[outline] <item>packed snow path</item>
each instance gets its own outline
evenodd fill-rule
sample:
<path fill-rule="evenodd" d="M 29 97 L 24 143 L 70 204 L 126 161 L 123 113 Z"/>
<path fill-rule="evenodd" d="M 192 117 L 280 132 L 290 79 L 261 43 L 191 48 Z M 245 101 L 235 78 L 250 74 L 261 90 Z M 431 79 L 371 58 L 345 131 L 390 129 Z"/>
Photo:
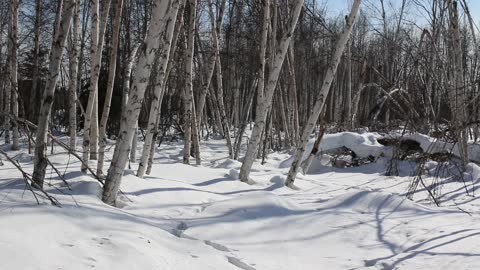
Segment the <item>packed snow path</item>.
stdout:
<path fill-rule="evenodd" d="M 60 208 L 45 204 L 37 206 L 33 197 L 25 188 L 19 172 L 6 162 L 0 168 L 0 253 L 1 269 L 114 269 L 118 270 L 147 269 L 351 269 L 480 269 L 480 206 L 476 197 L 466 195 L 463 183 L 453 182 L 443 185 L 441 201 L 442 207 L 433 207 L 421 188 L 413 201 L 403 199 L 410 180 L 407 176 L 415 164 L 401 162 L 401 177 L 386 177 L 382 175 L 387 159 L 380 159 L 375 163 L 356 168 L 338 169 L 322 166 L 318 160 L 313 166 L 311 175 L 300 175 L 296 184 L 300 190 L 285 188 L 282 184 L 288 169 L 289 153 L 272 153 L 266 165 L 255 164 L 251 177 L 256 181 L 255 185 L 244 184 L 237 180 L 240 163 L 227 158 L 223 141 L 210 141 L 202 145 L 202 167 L 181 165 L 182 144 L 167 144 L 158 149 L 152 174 L 142 179 L 135 177 L 133 171 L 126 171 L 122 186 L 121 208 L 114 208 L 103 204 L 100 199 L 101 188 L 90 176 L 79 173 L 79 164 L 71 159 L 67 168 L 68 155 L 59 150 L 51 159 L 62 172 L 66 170 L 66 176 L 73 190 L 68 190 L 52 173 L 50 183 L 54 186 L 46 188 L 64 205 Z M 31 157 L 23 150 L 13 154 L 27 171 L 32 169 Z M 472 176 L 476 184 L 478 170 L 472 165 Z"/>

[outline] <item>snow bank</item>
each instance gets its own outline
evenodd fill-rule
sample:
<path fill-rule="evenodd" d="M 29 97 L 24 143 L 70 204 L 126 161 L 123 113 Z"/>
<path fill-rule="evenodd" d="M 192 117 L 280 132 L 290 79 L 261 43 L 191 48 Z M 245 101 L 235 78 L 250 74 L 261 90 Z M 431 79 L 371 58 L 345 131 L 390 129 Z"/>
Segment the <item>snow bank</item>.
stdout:
<path fill-rule="evenodd" d="M 452 151 L 453 155 L 460 156 L 459 151 L 458 144 L 455 144 L 442 141 L 436 139 L 423 134 L 416 133 L 414 134 L 410 134 L 403 137 L 405 139 L 410 139 L 418 142 L 423 151 L 427 153 L 433 153 L 448 152 Z M 477 162 L 475 163 L 480 163 L 480 145 L 476 144 L 468 144 L 468 152 L 470 161 Z"/>
<path fill-rule="evenodd" d="M 323 151 L 345 147 L 353 151 L 359 157 L 365 158 L 371 156 L 377 157 L 380 156 L 391 156 L 392 148 L 382 145 L 376 140 L 382 137 L 377 133 L 365 133 L 361 134 L 349 132 L 340 132 L 342 133 L 329 134 L 325 134 L 320 144 L 319 154 Z M 315 139 L 311 139 L 307 146 L 303 159 L 306 159 L 312 150 Z M 290 167 L 294 157 L 291 157 L 280 164 L 280 168 L 285 168 Z"/>

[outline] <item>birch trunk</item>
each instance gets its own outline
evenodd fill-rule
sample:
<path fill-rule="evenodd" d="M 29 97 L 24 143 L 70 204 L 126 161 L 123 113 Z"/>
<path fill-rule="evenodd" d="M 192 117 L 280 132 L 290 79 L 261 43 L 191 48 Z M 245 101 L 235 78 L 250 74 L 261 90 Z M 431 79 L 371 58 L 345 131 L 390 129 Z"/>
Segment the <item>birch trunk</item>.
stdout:
<path fill-rule="evenodd" d="M 19 0 L 13 0 L 11 5 L 12 9 L 11 14 L 11 19 L 12 27 L 10 35 L 11 48 L 10 67 L 11 65 L 10 72 L 11 78 L 10 76 L 12 91 L 12 113 L 15 118 L 17 118 L 19 109 L 18 92 L 18 84 L 17 61 L 18 35 L 18 18 Z M 12 121 L 13 133 L 12 150 L 19 150 L 19 134 L 18 125 L 16 121 Z"/>
<path fill-rule="evenodd" d="M 56 85 L 59 73 L 62 58 L 67 36 L 69 32 L 71 19 L 76 5 L 77 0 L 65 0 L 61 14 L 62 16 L 59 27 L 56 27 L 51 51 L 46 85 L 42 99 L 36 136 L 36 140 L 34 156 L 34 169 L 32 177 L 33 182 L 42 189 L 44 180 L 47 163 L 46 154 L 47 143 L 48 121 L 50 117 L 51 109 L 53 103 Z"/>
<path fill-rule="evenodd" d="M 183 5 L 180 5 L 179 10 L 180 11 L 176 11 L 181 14 L 179 21 L 175 24 L 174 33 L 171 40 L 171 47 L 169 56 L 166 64 L 166 68 L 162 75 L 162 70 L 156 70 L 156 75 L 154 88 L 153 98 L 150 109 L 148 123 L 147 132 L 144 143 L 137 173 L 137 177 L 143 177 L 147 169 L 150 155 L 155 144 L 154 139 L 157 132 L 157 119 L 159 119 L 161 111 L 161 102 L 164 92 L 166 83 L 171 67 L 172 63 L 171 63 L 176 43 L 180 29 L 179 25 L 183 24 L 183 11 Z"/>
<path fill-rule="evenodd" d="M 352 107 L 352 114 L 350 122 L 351 120 L 352 127 L 356 127 L 358 123 L 358 107 L 362 92 L 363 92 L 364 88 L 364 84 L 367 83 L 367 62 L 368 61 L 364 60 L 361 71 L 359 84 L 358 86 L 358 90 L 354 97 L 353 96 Z"/>
<path fill-rule="evenodd" d="M 197 123 L 200 128 L 202 119 L 202 114 L 206 100 L 207 93 L 208 93 L 210 88 L 211 82 L 214 72 L 215 66 L 219 51 L 214 50 L 213 54 L 209 60 L 207 68 L 207 77 L 201 90 L 197 104 L 195 113 L 197 117 Z M 224 13 L 225 8 L 226 0 L 222 0 L 220 7 L 218 11 L 218 17 L 216 18 L 216 22 L 214 26 L 212 26 L 212 40 L 218 39 L 222 25 Z M 209 9 L 213 9 L 211 0 L 208 1 Z M 210 16 L 214 16 L 212 12 L 210 12 Z M 210 18 L 211 20 L 215 20 L 214 18 Z"/>
<path fill-rule="evenodd" d="M 261 135 L 264 129 L 267 113 L 270 109 L 272 105 L 272 100 L 280 72 L 295 28 L 304 2 L 303 0 L 296 0 L 294 3 L 294 7 L 287 23 L 287 26 L 283 35 L 281 38 L 276 50 L 275 58 L 273 60 L 273 68 L 270 72 L 266 83 L 264 96 L 260 99 L 256 99 L 258 103 L 256 112 L 255 125 L 252 132 L 245 157 L 240 172 L 240 181 L 249 182 L 249 176 L 251 168 L 253 164 L 255 155 L 261 142 Z M 262 84 L 259 77 L 259 87 Z M 262 31 L 266 31 L 264 27 Z"/>
<path fill-rule="evenodd" d="M 107 23 L 107 19 L 109 14 L 110 4 L 111 0 L 105 0 L 101 16 L 101 25 L 99 19 L 100 7 L 99 0 L 91 0 L 92 23 L 91 48 L 91 61 L 92 61 L 90 73 L 90 77 L 89 96 L 86 110 L 85 111 L 84 129 L 83 148 L 83 157 L 84 161 L 81 168 L 82 172 L 86 172 L 87 168 L 84 164 L 88 164 L 88 162 L 90 151 L 90 141 L 92 137 L 95 137 L 94 142 L 99 136 L 91 136 L 98 132 L 95 127 L 98 127 L 98 117 L 95 113 L 95 107 L 98 113 L 98 84 L 104 39 Z M 96 151 L 94 151 L 93 158 L 95 158 Z M 94 120 L 92 124 L 92 119 Z"/>
<path fill-rule="evenodd" d="M 142 103 L 156 54 L 158 53 L 159 57 L 158 62 L 159 63 L 157 76 L 164 76 L 169 56 L 174 27 L 178 10 L 183 0 L 159 0 L 153 2 L 152 19 L 149 26 L 145 42 L 140 50 L 139 60 L 134 73 L 132 87 L 126 108 L 125 117 L 121 119 L 121 123 L 120 130 L 111 164 L 108 172 L 103 193 L 103 201 L 108 204 L 115 205 L 116 200 L 122 177 L 127 161 L 132 139 L 134 134 L 134 127 L 138 119 Z"/>
<path fill-rule="evenodd" d="M 99 127 L 98 118 L 98 87 L 97 89 L 97 93 L 95 93 L 93 109 L 91 116 L 91 121 L 89 137 L 90 137 L 89 154 L 90 154 L 89 159 L 92 160 L 97 160 L 98 137 L 98 125 Z"/>
<path fill-rule="evenodd" d="M 77 80 L 79 65 L 78 59 L 79 57 L 79 45 L 80 15 L 80 3 L 76 3 L 73 20 L 73 27 L 71 35 L 70 48 L 69 47 L 70 57 L 69 61 L 70 67 L 70 76 L 68 92 L 69 96 L 69 129 L 70 141 L 69 139 L 70 148 L 75 151 L 76 149 L 76 139 L 77 135 L 76 131 L 77 127 L 76 115 L 77 113 L 76 109 L 77 95 L 76 93 L 78 80 Z"/>
<path fill-rule="evenodd" d="M 233 149 L 231 140 L 230 129 L 229 123 L 226 114 L 224 101 L 223 94 L 223 86 L 222 69 L 219 52 L 220 51 L 219 38 L 215 30 L 213 35 L 213 41 L 216 58 L 216 68 L 217 90 L 217 94 L 216 96 L 220 114 L 220 118 L 225 139 L 226 139 L 227 145 L 229 152 L 229 157 L 233 160 Z M 208 0 L 211 25 L 212 29 L 215 29 L 215 23 L 214 18 L 215 18 L 212 6 L 211 0 Z M 219 34 L 220 29 L 218 29 Z"/>
<path fill-rule="evenodd" d="M 459 3 L 455 0 L 447 0 L 450 20 L 449 31 L 450 31 L 453 71 L 454 82 L 448 92 L 452 111 L 454 118 L 455 133 L 457 137 L 459 150 L 462 161 L 463 169 L 465 169 L 469 161 L 468 152 L 468 134 L 467 129 L 463 126 L 466 122 L 466 107 L 464 79 L 463 64 L 462 44 L 460 31 L 457 4 Z"/>
<path fill-rule="evenodd" d="M 302 167 L 303 173 L 306 175 L 312 162 L 314 157 L 317 155 L 321 141 L 323 138 L 325 131 L 325 124 L 323 120 L 324 117 L 322 117 L 320 121 L 320 131 L 315 142 L 310 154 L 307 159 L 303 162 Z"/>
<path fill-rule="evenodd" d="M 158 75 L 157 78 L 157 87 L 161 87 L 161 93 L 160 98 L 158 102 L 158 109 L 155 126 L 153 134 L 153 138 L 151 140 L 149 153 L 148 158 L 146 173 L 148 176 L 151 172 L 156 144 L 156 139 L 158 136 L 159 131 L 159 127 L 161 120 L 161 111 L 163 99 L 165 95 L 167 82 L 172 68 L 173 60 L 174 54 L 175 56 L 176 47 L 180 30 L 183 24 L 183 16 L 178 16 L 178 20 L 175 26 L 169 58 L 165 75 L 162 83 L 158 82 Z M 178 13 L 182 14 L 182 6 Z M 146 161 L 141 161 L 142 165 Z M 148 133 L 147 135 L 146 142 L 148 138 Z M 145 148 L 146 143 L 145 141 L 144 146 Z M 142 158 L 144 156 L 142 152 Z"/>
<path fill-rule="evenodd" d="M 4 101 L 4 112 L 10 114 L 11 112 L 12 85 L 11 78 L 11 60 L 12 44 L 11 39 L 9 34 L 7 36 L 7 60 L 5 70 L 6 75 L 5 76 L 6 80 L 5 81 L 4 90 L 5 94 Z M 4 123 L 5 136 L 4 138 L 5 144 L 11 144 L 10 134 L 11 124 L 11 120 L 6 116 Z M 9 33 L 12 33 L 12 26 L 11 21 L 8 25 L 8 29 Z M 12 8 L 6 13 L 11 14 Z"/>
<path fill-rule="evenodd" d="M 111 106 L 111 100 L 113 92 L 114 82 L 116 71 L 118 44 L 122 11 L 123 9 L 123 0 L 117 0 L 115 11 L 115 15 L 113 23 L 112 42 L 112 47 L 110 53 L 110 57 L 108 77 L 106 93 L 99 129 L 99 153 L 97 165 L 97 175 L 103 175 L 103 171 L 105 155 L 105 151 L 107 143 L 106 132 L 107 123 Z"/>
<path fill-rule="evenodd" d="M 300 139 L 298 143 L 297 149 L 294 155 L 294 160 L 291 167 L 285 184 L 290 187 L 292 187 L 302 159 L 307 144 L 310 136 L 314 128 L 320 113 L 323 109 L 325 102 L 325 98 L 328 94 L 346 45 L 349 39 L 360 5 L 361 0 L 354 0 L 352 8 L 347 20 L 345 27 L 338 40 L 334 54 L 329 67 L 327 70 L 322 86 L 321 90 L 316 100 L 313 111 L 308 120 L 304 128 Z"/>
<path fill-rule="evenodd" d="M 190 148 L 192 136 L 192 123 L 193 115 L 192 111 L 193 105 L 193 87 L 192 82 L 193 78 L 192 74 L 193 68 L 194 40 L 195 32 L 196 0 L 189 0 L 185 10 L 187 11 L 188 17 L 188 30 L 186 46 L 185 73 L 185 85 L 183 97 L 184 97 L 184 140 L 183 163 L 186 164 L 190 164 L 190 158 L 191 152 Z"/>
<path fill-rule="evenodd" d="M 40 28 L 42 12 L 42 5 L 41 0 L 35 0 L 35 11 L 34 34 L 34 41 L 33 64 L 32 87 L 32 91 L 30 97 L 30 103 L 29 101 L 30 106 L 29 117 L 30 121 L 35 122 L 37 118 L 36 114 L 37 108 L 37 101 L 40 95 L 38 89 L 39 73 L 39 69 L 40 39 Z"/>

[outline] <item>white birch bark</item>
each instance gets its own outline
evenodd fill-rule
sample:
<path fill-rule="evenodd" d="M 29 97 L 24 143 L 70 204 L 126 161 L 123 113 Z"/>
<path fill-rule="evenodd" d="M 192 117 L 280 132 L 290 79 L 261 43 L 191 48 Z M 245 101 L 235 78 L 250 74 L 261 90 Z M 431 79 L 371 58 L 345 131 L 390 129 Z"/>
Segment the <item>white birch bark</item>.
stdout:
<path fill-rule="evenodd" d="M 196 108 L 197 123 L 199 128 L 201 126 L 202 118 L 202 114 L 206 100 L 207 93 L 209 92 L 210 87 L 212 78 L 214 73 L 215 65 L 217 61 L 219 50 L 214 50 L 213 54 L 209 60 L 207 68 L 207 77 L 201 90 L 198 100 Z M 220 7 L 218 11 L 218 16 L 216 19 L 216 21 L 212 27 L 212 41 L 217 40 L 221 30 L 225 8 L 226 0 L 222 0 Z M 208 1 L 209 9 L 213 9 L 211 1 Z M 212 16 L 213 12 L 210 12 L 210 16 Z M 210 18 L 211 20 L 215 20 L 214 18 Z"/>
<path fill-rule="evenodd" d="M 84 173 L 88 169 L 83 165 L 88 163 L 90 151 L 90 141 L 92 137 L 98 138 L 96 128 L 98 125 L 98 117 L 95 113 L 95 107 L 98 113 L 98 84 L 104 39 L 111 0 L 104 1 L 104 6 L 102 7 L 101 24 L 99 20 L 100 10 L 99 0 L 91 0 L 92 25 L 91 44 L 91 62 L 89 96 L 87 106 L 85 110 L 84 128 L 83 149 L 83 161 L 81 169 Z M 93 158 L 95 158 L 96 151 L 94 151 Z M 92 124 L 94 128 L 92 131 Z"/>
<path fill-rule="evenodd" d="M 181 4 L 178 12 L 181 18 L 175 24 L 174 33 L 171 40 L 171 47 L 169 56 L 166 60 L 167 62 L 165 71 L 159 70 L 155 70 L 156 73 L 155 82 L 153 86 L 154 91 L 153 98 L 150 109 L 147 130 L 137 173 L 137 177 L 143 177 L 148 167 L 148 162 L 153 150 L 152 149 L 155 144 L 155 136 L 157 132 L 158 119 L 159 119 L 161 111 L 161 103 L 169 73 L 172 63 L 171 63 L 176 43 L 180 29 L 179 27 L 183 22 L 183 5 Z"/>
<path fill-rule="evenodd" d="M 132 139 L 134 134 L 134 128 L 139 116 L 142 103 L 156 54 L 158 53 L 159 57 L 159 72 L 156 76 L 164 76 L 169 56 L 174 27 L 178 11 L 182 0 L 157 0 L 152 3 L 153 8 L 152 13 L 152 18 L 147 33 L 145 41 L 140 51 L 138 63 L 134 72 L 132 87 L 124 116 L 121 120 L 120 130 L 111 164 L 107 175 L 103 193 L 103 201 L 108 204 L 115 205 L 118 191 L 120 187 L 122 177 L 127 161 Z"/>
<path fill-rule="evenodd" d="M 10 114 L 11 112 L 12 85 L 11 78 L 11 62 L 12 42 L 9 33 L 7 36 L 8 41 L 7 42 L 7 61 L 5 69 L 5 74 L 4 97 L 4 112 Z M 10 135 L 11 123 L 10 119 L 6 116 L 4 123 L 5 136 L 4 138 L 5 144 L 10 144 L 11 140 Z M 12 31 L 12 23 L 8 23 L 8 30 L 10 34 Z M 11 15 L 12 7 L 10 4 L 10 9 L 7 13 Z"/>
<path fill-rule="evenodd" d="M 176 23 L 172 40 L 171 49 L 166 71 L 165 78 L 164 76 L 163 82 L 158 82 L 158 75 L 156 79 L 157 80 L 156 87 L 161 87 L 161 93 L 160 98 L 158 102 L 158 109 L 153 137 L 151 141 L 150 150 L 149 152 L 146 173 L 148 176 L 151 172 L 156 144 L 156 139 L 158 135 L 159 131 L 159 126 L 161 119 L 161 111 L 163 99 L 166 93 L 166 87 L 169 76 L 172 69 L 173 62 L 173 58 L 175 55 L 176 47 L 181 28 L 183 24 L 183 16 L 178 16 L 177 23 Z M 179 11 L 179 14 L 183 14 L 182 6 Z"/>
<path fill-rule="evenodd" d="M 295 28 L 304 2 L 303 0 L 296 0 L 294 3 L 294 7 L 287 23 L 285 31 L 276 48 L 275 58 L 273 60 L 273 68 L 270 72 L 266 83 L 263 97 L 257 100 L 258 103 L 256 112 L 255 123 L 242 166 L 240 172 L 240 180 L 244 182 L 248 182 L 251 168 L 253 164 L 255 155 L 261 142 L 261 136 L 264 129 L 267 113 L 270 109 L 272 105 L 272 100 L 280 72 Z M 261 83 L 260 81 L 259 81 L 259 88 Z"/>
<path fill-rule="evenodd" d="M 46 85 L 42 99 L 36 136 L 36 140 L 34 156 L 34 169 L 32 177 L 33 182 L 40 187 L 43 187 L 44 178 L 47 164 L 46 153 L 47 143 L 48 121 L 50 117 L 51 109 L 53 103 L 55 90 L 66 40 L 70 28 L 70 24 L 77 0 L 65 0 L 61 14 L 62 15 L 59 27 L 56 27 L 51 51 Z"/>
<path fill-rule="evenodd" d="M 302 159 L 307 143 L 316 123 L 325 103 L 325 98 L 328 94 L 340 61 L 351 33 L 360 5 L 361 0 L 354 0 L 350 14 L 347 19 L 344 29 L 337 42 L 335 52 L 326 73 L 322 86 L 315 103 L 312 114 L 310 116 L 304 128 L 294 156 L 294 160 L 291 167 L 285 183 L 287 186 L 292 187 Z"/>
<path fill-rule="evenodd" d="M 123 0 L 117 0 L 115 11 L 115 15 L 113 23 L 112 42 L 112 48 L 110 53 L 110 57 L 108 77 L 106 94 L 99 129 L 99 152 L 97 166 L 97 175 L 103 175 L 103 171 L 105 155 L 105 151 L 107 142 L 106 134 L 106 130 L 109 114 L 111 106 L 111 100 L 113 92 L 114 82 L 116 72 L 116 68 L 119 36 L 120 28 L 121 18 L 123 7 Z"/>
<path fill-rule="evenodd" d="M 30 106 L 29 111 L 29 119 L 34 122 L 37 117 L 36 114 L 36 108 L 37 100 L 39 97 L 38 85 L 39 77 L 39 68 L 40 62 L 39 64 L 40 44 L 40 28 L 42 12 L 42 5 L 41 0 L 35 0 L 35 11 L 34 34 L 34 40 L 33 63 L 32 86 L 29 102 Z"/>
<path fill-rule="evenodd" d="M 222 69 L 219 52 L 220 50 L 219 40 L 217 35 L 214 30 L 213 39 L 215 54 L 217 55 L 216 60 L 216 68 L 217 90 L 217 101 L 220 113 L 220 118 L 225 139 L 226 139 L 227 145 L 229 152 L 229 157 L 233 160 L 233 148 L 231 138 L 230 129 L 228 121 L 226 114 L 223 96 L 223 86 Z M 211 2 L 211 0 L 208 0 L 209 5 L 210 18 L 212 29 L 215 29 L 215 23 L 214 18 L 215 18 Z"/>
<path fill-rule="evenodd" d="M 76 147 L 77 127 L 76 115 L 77 113 L 76 109 L 77 97 L 76 93 L 78 80 L 77 80 L 79 64 L 78 60 L 79 56 L 79 47 L 80 13 L 80 3 L 76 3 L 73 20 L 73 27 L 71 35 L 70 46 L 69 50 L 70 54 L 69 60 L 70 70 L 70 77 L 68 89 L 69 99 L 69 133 L 70 137 L 69 144 L 71 149 L 75 151 Z"/>
<path fill-rule="evenodd" d="M 185 68 L 185 78 L 184 101 L 184 141 L 183 164 L 190 164 L 190 147 L 193 134 L 194 130 L 192 129 L 192 125 L 194 116 L 193 107 L 193 83 L 192 85 L 193 77 L 192 73 L 193 71 L 193 65 L 194 43 L 195 31 L 196 9 L 196 0 L 189 0 L 185 10 L 188 11 L 188 29 L 186 53 Z"/>
<path fill-rule="evenodd" d="M 98 88 L 97 86 L 97 91 L 95 94 L 94 100 L 93 109 L 90 119 L 90 131 L 89 135 L 90 139 L 89 152 L 89 159 L 92 160 L 97 160 L 98 137 L 98 128 L 99 124 L 98 119 Z"/>
<path fill-rule="evenodd" d="M 464 81 L 463 63 L 462 44 L 460 31 L 458 10 L 457 8 L 458 2 L 455 0 L 447 0 L 449 12 L 450 22 L 449 31 L 450 31 L 452 58 L 454 80 L 448 92 L 452 111 L 454 119 L 455 133 L 457 137 L 460 155 L 462 161 L 463 169 L 465 169 L 469 161 L 468 152 L 468 134 L 467 129 L 463 126 L 466 122 L 467 117 L 466 112 L 465 86 Z"/>

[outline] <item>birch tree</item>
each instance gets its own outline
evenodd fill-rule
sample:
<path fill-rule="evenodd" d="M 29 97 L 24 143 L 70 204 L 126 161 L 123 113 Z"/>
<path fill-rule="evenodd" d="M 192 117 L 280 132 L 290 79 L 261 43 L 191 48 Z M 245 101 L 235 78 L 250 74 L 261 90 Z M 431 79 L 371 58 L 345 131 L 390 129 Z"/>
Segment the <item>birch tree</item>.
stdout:
<path fill-rule="evenodd" d="M 54 99 L 55 90 L 59 74 L 60 66 L 67 37 L 70 29 L 70 25 L 77 0 L 65 0 L 63 4 L 60 23 L 55 29 L 48 70 L 47 81 L 41 103 L 37 130 L 34 157 L 34 169 L 32 177 L 33 182 L 42 189 L 45 176 L 47 162 L 46 155 L 48 126 L 48 121 L 50 117 L 51 110 Z"/>
<path fill-rule="evenodd" d="M 83 161 L 81 170 L 85 173 L 87 169 L 85 165 L 89 163 L 88 162 L 90 151 L 91 140 L 94 134 L 98 135 L 96 128 L 98 124 L 98 82 L 100 73 L 100 69 L 104 39 L 107 23 L 107 19 L 109 14 L 110 4 L 111 0 L 104 1 L 104 6 L 102 7 L 101 24 L 99 20 L 100 12 L 100 7 L 99 0 L 91 0 L 92 23 L 91 46 L 91 61 L 92 61 L 90 73 L 90 77 L 89 96 L 86 110 L 85 111 L 84 128 L 83 149 Z M 95 159 L 96 151 L 92 151 Z M 95 126 L 93 130 L 91 125 Z M 97 136 L 95 136 L 94 142 L 96 140 Z"/>
<path fill-rule="evenodd" d="M 11 7 L 12 7 L 11 14 L 11 23 L 12 25 L 10 35 L 11 50 L 10 55 L 10 77 L 12 93 L 12 98 L 11 103 L 12 113 L 14 117 L 18 117 L 19 108 L 18 75 L 17 67 L 18 65 L 17 55 L 18 43 L 18 20 L 19 4 L 19 0 L 12 0 Z M 12 150 L 19 150 L 19 137 L 20 137 L 17 123 L 13 120 L 13 133 Z"/>
<path fill-rule="evenodd" d="M 76 108 L 77 98 L 77 86 L 78 82 L 77 78 L 78 74 L 79 64 L 78 60 L 79 56 L 79 45 L 80 17 L 80 3 L 76 2 L 74 14 L 73 19 L 73 25 L 71 35 L 69 53 L 70 77 L 68 89 L 69 99 L 69 123 L 70 147 L 72 150 L 76 150 L 77 128 L 77 121 L 76 116 L 77 112 Z"/>
<path fill-rule="evenodd" d="M 196 108 L 196 113 L 198 126 L 200 127 L 202 120 L 202 114 L 204 107 L 206 99 L 207 94 L 210 88 L 215 68 L 215 65 L 217 61 L 219 50 L 214 49 L 213 53 L 209 59 L 209 61 L 207 64 L 206 78 L 200 92 Z M 216 38 L 218 41 L 218 35 L 220 35 L 223 19 L 225 8 L 226 0 L 221 0 L 220 6 L 217 11 L 218 15 L 215 22 L 214 18 L 210 18 L 210 20 L 214 20 L 214 25 L 212 28 L 212 43 Z M 210 12 L 211 8 L 213 11 L 211 0 L 208 3 Z M 211 16 L 215 13 L 209 12 L 209 15 Z"/>
<path fill-rule="evenodd" d="M 452 73 L 453 77 L 448 93 L 451 109 L 453 114 L 455 131 L 454 132 L 457 138 L 460 156 L 462 160 L 463 169 L 465 169 L 469 161 L 468 152 L 468 133 L 464 125 L 466 122 L 466 113 L 465 90 L 463 64 L 462 44 L 459 24 L 458 11 L 458 2 L 455 0 L 447 0 L 449 15 L 449 20 L 450 48 L 452 61 L 453 71 Z"/>
<path fill-rule="evenodd" d="M 160 98 L 158 102 L 158 109 L 156 121 L 153 133 L 153 137 L 151 141 L 150 150 L 148 157 L 148 163 L 146 171 L 146 174 L 150 174 L 151 172 L 155 150 L 156 145 L 155 142 L 159 132 L 159 127 L 161 119 L 161 108 L 164 96 L 165 96 L 167 82 L 174 62 L 173 60 L 177 46 L 178 37 L 180 33 L 180 30 L 183 24 L 183 16 L 177 16 L 177 22 L 175 26 L 174 33 L 172 39 L 171 49 L 167 66 L 166 73 L 163 79 L 163 82 L 157 82 L 155 87 L 161 87 L 161 93 Z M 148 144 L 148 133 L 144 145 L 144 149 Z M 139 167 L 140 172 L 140 164 L 144 164 L 145 161 L 141 160 Z M 182 14 L 182 7 L 179 11 L 180 14 Z M 142 152 L 142 159 L 144 158 Z M 157 76 L 157 80 L 160 78 Z"/>
<path fill-rule="evenodd" d="M 7 61 L 5 69 L 5 76 L 6 80 L 4 86 L 4 106 L 3 111 L 8 114 L 12 113 L 11 106 L 12 91 L 11 70 L 12 67 L 11 62 L 12 42 L 11 36 L 12 30 L 12 22 L 11 17 L 12 12 L 14 8 L 13 3 L 9 5 L 9 9 L 7 13 L 11 16 L 7 16 L 10 19 L 8 23 L 8 29 L 9 33 L 7 36 Z M 4 124 L 5 135 L 4 139 L 6 145 L 11 143 L 10 135 L 11 123 L 10 118 L 6 117 L 3 124 Z"/>
<path fill-rule="evenodd" d="M 350 15 L 347 18 L 343 32 L 341 33 L 337 42 L 335 51 L 329 67 L 326 72 L 320 92 L 317 97 L 313 111 L 308 120 L 304 128 L 299 142 L 296 149 L 293 162 L 286 180 L 285 185 L 292 187 L 297 173 L 310 136 L 313 130 L 325 103 L 325 99 L 329 92 L 337 70 L 340 61 L 351 33 L 360 5 L 361 0 L 355 0 L 351 9 Z"/>
<path fill-rule="evenodd" d="M 35 8 L 34 31 L 34 44 L 33 63 L 32 86 L 30 99 L 29 118 L 30 120 L 35 121 L 36 117 L 37 102 L 37 98 L 40 96 L 38 92 L 39 74 L 39 68 L 40 62 L 39 64 L 40 44 L 40 31 L 42 11 L 42 4 L 41 0 L 35 0 Z"/>
<path fill-rule="evenodd" d="M 194 103 L 193 88 L 192 79 L 193 81 L 193 74 L 192 76 L 193 68 L 194 40 L 195 32 L 196 8 L 196 0 L 189 0 L 186 6 L 186 10 L 188 15 L 188 26 L 186 54 L 185 67 L 185 87 L 183 95 L 184 97 L 184 139 L 183 164 L 189 164 L 190 154 L 190 147 L 192 136 L 198 140 L 198 135 L 193 134 L 197 129 L 193 130 L 192 125 L 197 125 L 192 120 L 195 118 L 193 108 Z M 198 161 L 199 161 L 199 157 L 196 157 Z"/>
<path fill-rule="evenodd" d="M 148 162 L 150 158 L 153 158 L 153 148 L 155 144 L 155 137 L 158 123 L 161 111 L 160 109 L 163 96 L 165 89 L 166 81 L 168 78 L 172 63 L 172 59 L 175 49 L 176 43 L 180 30 L 180 28 L 183 23 L 183 2 L 177 12 L 181 15 L 175 25 L 174 32 L 172 36 L 170 48 L 171 46 L 169 57 L 166 59 L 167 65 L 163 75 L 158 73 L 162 70 L 155 70 L 155 82 L 153 86 L 154 90 L 152 103 L 150 108 L 147 131 L 137 172 L 137 177 L 143 177 L 148 167 Z"/>
<path fill-rule="evenodd" d="M 276 48 L 275 58 L 273 59 L 272 70 L 270 70 L 263 95 L 257 99 L 257 113 L 255 119 L 255 123 L 242 166 L 240 172 L 240 180 L 244 182 L 249 182 L 249 174 L 254 161 L 255 155 L 261 143 L 261 135 L 264 130 L 267 114 L 267 112 L 271 109 L 273 96 L 284 60 L 298 20 L 304 1 L 302 0 L 293 1 L 293 6 L 291 14 L 288 19 L 285 30 Z M 261 84 L 259 80 L 259 85 Z"/>
<path fill-rule="evenodd" d="M 103 170 L 105 155 L 105 151 L 107 142 L 106 133 L 106 128 L 111 106 L 111 100 L 113 92 L 114 82 L 116 71 L 118 44 L 120 28 L 122 12 L 123 8 L 123 0 L 116 0 L 115 12 L 115 16 L 113 20 L 112 41 L 112 47 L 110 53 L 110 57 L 106 94 L 104 103 L 103 107 L 102 116 L 99 127 L 99 153 L 97 165 L 97 174 L 103 175 Z"/>
<path fill-rule="evenodd" d="M 139 59 L 133 75 L 132 87 L 126 107 L 125 115 L 121 120 L 120 131 L 117 139 L 113 157 L 111 163 L 106 179 L 103 194 L 103 201 L 108 204 L 115 205 L 122 177 L 127 161 L 136 122 L 137 122 L 145 92 L 157 52 L 159 56 L 158 63 L 158 72 L 157 76 L 164 76 L 169 56 L 174 27 L 178 11 L 180 6 L 183 2 L 182 0 L 157 0 L 152 3 L 152 17 L 144 43 L 140 49 Z"/>

